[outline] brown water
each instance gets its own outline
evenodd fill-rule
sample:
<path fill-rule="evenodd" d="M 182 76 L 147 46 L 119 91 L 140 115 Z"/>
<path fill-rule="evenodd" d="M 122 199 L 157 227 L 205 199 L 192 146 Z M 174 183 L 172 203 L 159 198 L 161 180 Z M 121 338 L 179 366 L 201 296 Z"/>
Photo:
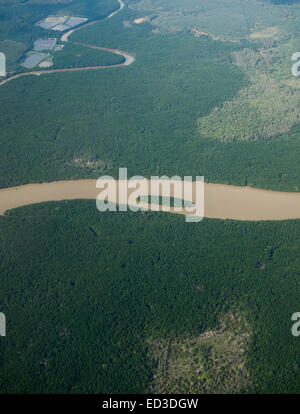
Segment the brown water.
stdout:
<path fill-rule="evenodd" d="M 204 213 L 205 217 L 211 218 L 260 221 L 261 220 L 278 220 L 295 219 L 300 218 L 300 193 L 277 192 L 246 187 L 239 187 L 220 184 L 205 183 L 205 209 Z M 32 184 L 9 188 L 0 190 L 0 214 L 3 215 L 7 210 L 31 204 L 52 201 L 83 199 L 93 199 L 95 200 L 100 191 L 96 186 L 96 180 L 71 180 L 69 181 L 60 181 L 48 183 Z"/>

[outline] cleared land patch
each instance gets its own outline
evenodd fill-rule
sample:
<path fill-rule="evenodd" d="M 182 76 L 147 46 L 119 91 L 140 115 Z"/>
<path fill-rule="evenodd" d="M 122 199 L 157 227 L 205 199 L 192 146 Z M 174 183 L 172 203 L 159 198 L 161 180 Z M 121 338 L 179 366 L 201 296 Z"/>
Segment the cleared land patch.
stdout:
<path fill-rule="evenodd" d="M 146 21 L 146 18 L 137 18 L 139 19 L 135 19 L 134 22 L 136 24 L 140 24 Z"/>
<path fill-rule="evenodd" d="M 300 23 L 299 4 L 283 5 L 273 5 L 268 2 L 248 0 L 203 0 L 200 5 L 197 0 L 188 0 L 184 2 L 177 0 L 168 5 L 162 0 L 142 0 L 137 3 L 132 2 L 131 7 L 140 13 L 156 13 L 156 17 L 150 20 L 156 33 L 169 33 L 178 34 L 183 31 L 190 30 L 197 38 L 206 37 L 216 40 L 235 42 L 247 42 L 248 49 L 242 52 L 237 52 L 234 56 L 237 65 L 243 69 L 249 80 L 249 86 L 241 90 L 235 98 L 215 108 L 209 115 L 199 118 L 197 124 L 197 132 L 203 137 L 216 139 L 229 142 L 237 140 L 251 141 L 270 138 L 284 134 L 289 133 L 299 121 L 299 105 L 300 97 L 297 88 L 290 81 L 292 64 L 290 59 L 292 54 L 297 49 L 297 33 L 295 29 Z M 292 74 L 297 77 L 300 63 L 296 62 L 293 66 Z M 291 49 L 292 43 L 296 49 Z"/>
<path fill-rule="evenodd" d="M 218 329 L 207 331 L 198 337 L 182 338 L 177 338 L 169 340 L 149 340 L 150 356 L 154 359 L 156 364 L 151 391 L 158 394 L 195 393 L 203 394 L 214 393 L 243 393 L 250 387 L 250 381 L 245 362 L 245 352 L 250 334 L 250 328 L 242 315 L 227 314 L 222 319 Z"/>
<path fill-rule="evenodd" d="M 152 24 L 161 32 L 180 32 L 183 30 L 188 30 L 193 27 L 212 36 L 226 40 L 237 40 L 250 37 L 252 33 L 259 32 L 265 27 L 265 32 L 259 35 L 264 37 L 267 35 L 277 33 L 273 28 L 279 28 L 280 36 L 287 36 L 293 32 L 295 25 L 299 24 L 299 4 L 287 5 L 272 5 L 268 2 L 251 0 L 203 0 L 200 2 L 197 0 L 172 0 L 172 2 L 167 2 L 163 0 L 142 0 L 138 2 L 129 0 L 131 9 L 132 8 L 140 13 L 155 13 L 156 17 L 152 20 Z"/>
<path fill-rule="evenodd" d="M 250 81 L 250 85 L 240 91 L 234 99 L 223 103 L 221 106 L 215 107 L 209 115 L 198 119 L 198 133 L 203 136 L 218 139 L 222 141 L 249 140 L 267 139 L 282 134 L 289 132 L 299 121 L 299 117 L 300 109 L 299 105 L 300 99 L 299 89 L 284 79 L 278 79 L 274 76 L 270 75 L 276 50 L 260 51 L 256 52 L 252 50 L 246 49 L 245 50 L 236 52 L 233 54 L 236 64 L 245 71 L 248 76 Z M 287 74 L 290 74 L 290 69 L 286 68 Z M 288 57 L 285 61 L 289 62 Z"/>
<path fill-rule="evenodd" d="M 275 27 L 269 27 L 263 28 L 263 29 L 258 31 L 254 31 L 250 34 L 250 38 L 253 39 L 266 39 L 274 37 L 278 32 L 278 27 L 274 26 Z"/>

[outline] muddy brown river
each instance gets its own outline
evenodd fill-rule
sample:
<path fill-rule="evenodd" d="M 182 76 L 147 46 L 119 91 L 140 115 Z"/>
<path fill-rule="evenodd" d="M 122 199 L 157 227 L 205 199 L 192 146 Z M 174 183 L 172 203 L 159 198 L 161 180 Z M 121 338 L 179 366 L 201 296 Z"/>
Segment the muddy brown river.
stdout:
<path fill-rule="evenodd" d="M 257 221 L 264 220 L 279 220 L 296 219 L 300 218 L 300 193 L 292 193 L 271 191 L 246 187 L 241 187 L 219 184 L 205 183 L 204 188 L 205 199 L 204 206 L 204 216 L 208 218 L 243 220 Z M 15 187 L 0 190 L 0 214 L 3 215 L 8 210 L 27 205 L 51 201 L 71 200 L 82 199 L 91 199 L 96 200 L 100 190 L 96 188 L 96 180 L 72 180 L 68 181 L 61 181 L 37 184 L 31 184 Z"/>

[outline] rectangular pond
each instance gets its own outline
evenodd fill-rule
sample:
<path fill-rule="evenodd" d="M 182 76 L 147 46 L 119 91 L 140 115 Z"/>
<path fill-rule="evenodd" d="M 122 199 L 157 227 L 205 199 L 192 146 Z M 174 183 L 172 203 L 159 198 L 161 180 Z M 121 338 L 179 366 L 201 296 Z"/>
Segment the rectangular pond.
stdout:
<path fill-rule="evenodd" d="M 48 51 L 53 50 L 56 44 L 56 39 L 54 38 L 49 38 L 47 39 L 39 39 L 34 42 L 34 51 L 41 51 L 46 50 Z"/>
<path fill-rule="evenodd" d="M 42 53 L 32 53 L 34 54 L 30 54 L 21 65 L 26 68 L 29 69 L 33 68 L 34 67 L 40 63 L 47 55 Z"/>

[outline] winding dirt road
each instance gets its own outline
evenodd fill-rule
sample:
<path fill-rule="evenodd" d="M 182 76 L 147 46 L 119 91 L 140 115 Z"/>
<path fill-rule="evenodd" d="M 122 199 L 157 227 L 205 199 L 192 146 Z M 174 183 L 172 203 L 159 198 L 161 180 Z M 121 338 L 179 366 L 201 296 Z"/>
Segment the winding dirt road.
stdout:
<path fill-rule="evenodd" d="M 18 73 L 6 78 L 0 82 L 0 86 L 4 85 L 8 82 L 21 77 L 34 75 L 39 76 L 46 74 L 68 72 L 85 71 L 92 70 L 96 70 L 108 68 L 116 68 L 124 66 L 128 66 L 132 64 L 135 60 L 134 56 L 127 52 L 118 49 L 114 49 L 106 48 L 88 44 L 77 42 L 72 42 L 72 44 L 76 44 L 82 46 L 99 50 L 105 51 L 123 56 L 126 60 L 122 63 L 113 65 L 93 66 L 73 68 L 57 69 L 37 70 L 26 72 Z M 118 0 L 120 5 L 120 8 L 112 13 L 104 19 L 101 19 L 90 21 L 82 25 L 77 28 L 72 29 L 62 35 L 61 40 L 63 42 L 69 42 L 69 36 L 76 31 L 104 20 L 110 19 L 122 10 L 125 6 L 122 0 Z"/>

